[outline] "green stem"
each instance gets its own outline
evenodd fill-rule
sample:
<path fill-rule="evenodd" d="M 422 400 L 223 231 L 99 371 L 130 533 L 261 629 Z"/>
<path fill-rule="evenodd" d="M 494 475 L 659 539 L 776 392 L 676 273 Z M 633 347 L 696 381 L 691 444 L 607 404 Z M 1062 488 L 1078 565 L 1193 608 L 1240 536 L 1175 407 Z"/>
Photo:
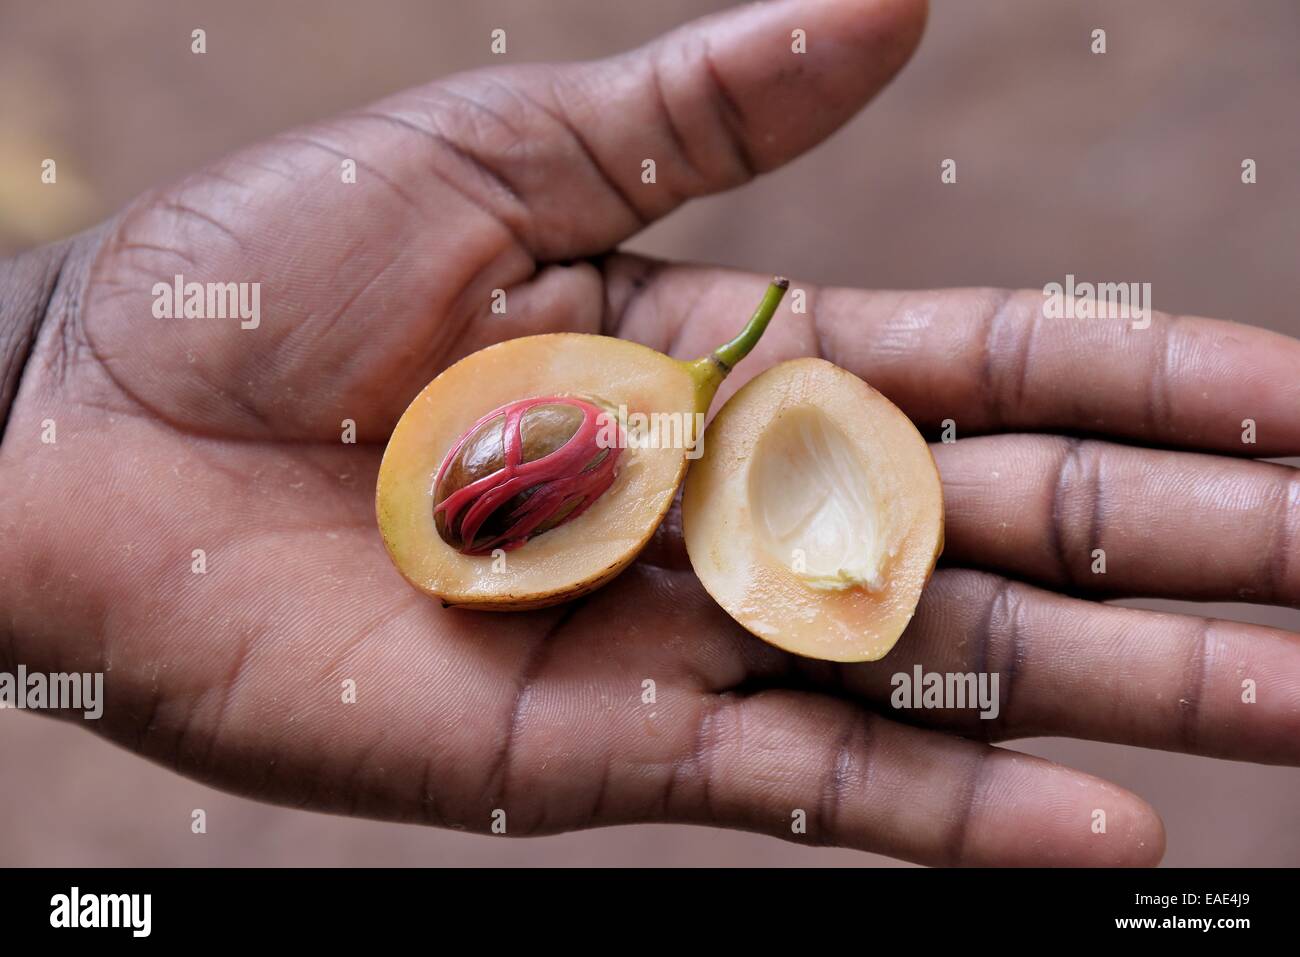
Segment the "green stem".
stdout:
<path fill-rule="evenodd" d="M 752 317 L 742 331 L 733 340 L 718 348 L 711 354 L 727 373 L 748 354 L 760 339 L 777 309 L 789 286 L 789 280 L 782 277 L 775 277 L 769 284 L 763 298 Z"/>

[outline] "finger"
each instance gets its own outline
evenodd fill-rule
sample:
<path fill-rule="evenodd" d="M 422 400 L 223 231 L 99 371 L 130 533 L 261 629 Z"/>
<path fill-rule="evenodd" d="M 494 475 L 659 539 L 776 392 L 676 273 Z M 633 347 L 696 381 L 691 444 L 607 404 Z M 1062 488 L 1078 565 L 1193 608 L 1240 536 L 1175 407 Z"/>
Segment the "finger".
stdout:
<path fill-rule="evenodd" d="M 901 65 L 918 40 L 926 9 L 923 0 L 787 0 L 743 7 L 689 25 L 635 52 L 597 63 L 499 68 L 452 77 L 241 151 L 170 188 L 145 197 L 120 219 L 97 262 L 86 311 L 91 350 L 125 390 L 159 416 L 193 432 L 336 440 L 341 419 L 353 419 L 362 438 L 382 439 L 415 393 L 453 356 L 464 337 L 499 340 L 518 326 L 497 321 L 522 303 L 503 300 L 546 263 L 602 252 L 691 196 L 728 188 L 800 154 L 849 118 Z M 258 284 L 261 298 L 258 322 L 154 320 L 155 285 L 177 275 L 192 283 Z M 546 330 L 577 329 L 587 306 L 600 306 L 579 274 L 572 285 L 546 296 L 566 306 L 544 316 Z M 811 38 L 805 54 L 791 49 L 796 28 Z"/>
<path fill-rule="evenodd" d="M 1119 436 L 1174 447 L 1212 450 L 1253 457 L 1293 455 L 1300 451 L 1300 341 L 1233 322 L 1154 313 L 1147 328 L 1136 328 L 1126 319 L 1045 319 L 1040 291 L 953 290 L 917 293 L 864 293 L 830 290 L 821 300 L 820 326 L 827 358 L 868 378 L 917 422 L 933 430 L 952 419 L 958 436 L 1008 430 L 1061 430 Z"/>
<path fill-rule="evenodd" d="M 984 567 L 1054 585 L 1115 595 L 1145 595 L 1203 601 L 1248 601 L 1300 606 L 1300 471 L 1280 465 L 1045 436 L 1009 435 L 964 440 L 932 447 L 945 486 L 945 560 L 960 565 Z"/>
<path fill-rule="evenodd" d="M 937 571 L 906 634 L 892 653 L 879 663 L 844 668 L 846 685 L 883 703 L 905 686 L 899 674 L 912 678 L 918 665 L 924 673 L 988 675 L 998 676 L 994 707 L 900 710 L 898 715 L 942 727 L 999 739 L 1044 735 L 1068 736 L 1262 763 L 1300 765 L 1300 636 L 1254 625 L 1101 605 L 1064 597 L 992 575 L 959 568 Z M 909 704 L 906 694 L 893 703 Z"/>
<path fill-rule="evenodd" d="M 670 818 L 756 830 L 795 841 L 848 846 L 934 866 L 1155 865 L 1164 852 L 1164 831 L 1156 812 L 1137 796 L 1097 778 L 1032 757 L 951 736 L 901 725 L 843 702 L 805 693 L 771 690 L 748 697 L 724 695 L 699 706 L 697 735 L 690 756 L 676 767 L 668 809 Z M 1100 840 L 1092 828 L 1098 809 L 1104 812 L 1108 828 Z"/>
<path fill-rule="evenodd" d="M 795 278 L 791 290 L 804 293 L 806 313 L 787 316 L 764 336 L 765 354 L 774 359 L 815 353 L 866 379 L 934 435 L 950 420 L 958 438 L 991 431 L 1062 430 L 1118 436 L 1171 446 L 1268 457 L 1300 455 L 1300 342 L 1268 331 L 1217 320 L 1153 314 L 1149 328 L 1137 329 L 1125 320 L 1044 319 L 1042 293 L 1032 291 L 962 290 L 895 292 L 816 288 Z M 759 277 L 720 270 L 703 275 L 697 267 L 659 266 L 639 287 L 632 281 L 650 271 L 644 260 L 622 257 L 609 262 L 611 323 L 621 333 L 656 346 L 675 341 L 683 353 L 694 352 L 718 335 L 752 294 Z M 732 390 L 763 365 L 754 361 L 738 370 Z"/>

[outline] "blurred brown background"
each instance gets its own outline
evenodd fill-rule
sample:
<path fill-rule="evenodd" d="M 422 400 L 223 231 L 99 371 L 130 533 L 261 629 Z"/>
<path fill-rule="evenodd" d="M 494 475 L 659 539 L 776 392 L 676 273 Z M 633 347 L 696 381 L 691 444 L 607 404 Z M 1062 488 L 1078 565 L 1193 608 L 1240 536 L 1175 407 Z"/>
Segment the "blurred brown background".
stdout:
<path fill-rule="evenodd" d="M 1293 0 L 1147 0 L 932 0 L 931 26 L 916 58 L 874 106 L 819 150 L 763 181 L 685 209 L 628 245 L 655 254 L 793 274 L 817 282 L 884 287 L 982 285 L 1039 287 L 1072 271 L 1081 278 L 1151 282 L 1156 309 L 1231 318 L 1300 335 L 1296 303 L 1300 218 L 1300 5 Z M 55 238 L 97 221 L 143 189 L 259 137 L 454 71 L 492 62 L 595 57 L 620 50 L 723 4 L 701 0 L 481 0 L 475 3 L 425 0 L 60 0 L 0 0 L 0 256 Z M 70 726 L 10 711 L 0 716 L 0 865 L 219 864 L 852 864 L 889 862 L 854 852 L 803 848 L 758 836 L 664 826 L 620 828 L 522 842 L 351 820 L 258 805 L 181 779 Z M 1169 834 L 1168 865 L 1300 865 L 1300 772 L 1052 738 L 1017 746 L 1112 779 L 1147 797 L 1164 816 Z M 1300 630 L 1300 611 L 1213 605 L 1210 613 Z M 38 164 L 47 156 L 59 160 L 59 189 L 41 189 Z M 487 35 L 498 26 L 509 32 L 508 56 L 490 57 Z M 950 156 L 958 161 L 958 185 L 940 185 L 939 163 Z M 1258 162 L 1258 185 L 1241 185 L 1240 162 L 1248 156 Z M 190 54 L 190 30 L 207 30 L 208 55 Z M 208 812 L 209 834 L 190 834 L 190 811 Z M 1090 54 L 1090 32 L 1107 30 L 1108 53 Z"/>

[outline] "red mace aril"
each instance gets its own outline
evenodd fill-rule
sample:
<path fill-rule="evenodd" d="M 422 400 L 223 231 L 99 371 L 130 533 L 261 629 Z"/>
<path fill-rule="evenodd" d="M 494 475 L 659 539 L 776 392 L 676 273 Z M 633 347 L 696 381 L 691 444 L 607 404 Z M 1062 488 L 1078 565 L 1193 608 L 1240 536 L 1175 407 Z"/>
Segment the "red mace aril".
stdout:
<path fill-rule="evenodd" d="M 543 533 L 578 517 L 608 489 L 616 477 L 623 438 L 611 413 L 593 401 L 570 396 L 548 396 L 511 402 L 484 415 L 455 443 L 441 464 L 434 485 L 434 515 L 438 533 L 447 544 L 466 555 L 486 555 L 497 549 L 512 550 Z M 619 441 L 610 442 L 611 430 Z"/>

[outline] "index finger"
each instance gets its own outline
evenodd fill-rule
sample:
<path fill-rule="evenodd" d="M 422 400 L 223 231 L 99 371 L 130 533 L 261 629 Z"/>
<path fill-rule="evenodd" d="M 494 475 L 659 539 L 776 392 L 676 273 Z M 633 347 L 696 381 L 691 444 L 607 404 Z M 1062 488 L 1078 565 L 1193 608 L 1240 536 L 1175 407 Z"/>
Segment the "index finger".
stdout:
<path fill-rule="evenodd" d="M 1146 322 L 1120 318 L 1050 318 L 1042 291 L 967 289 L 915 292 L 866 292 L 828 289 L 820 298 L 817 320 L 826 357 L 864 377 L 903 408 L 917 424 L 939 433 L 950 419 L 956 436 L 1005 431 L 1059 431 L 1116 436 L 1167 447 L 1206 450 L 1253 457 L 1300 454 L 1300 342 L 1273 332 L 1233 322 L 1152 312 Z"/>
<path fill-rule="evenodd" d="M 924 291 L 871 291 L 846 288 L 819 288 L 793 277 L 789 311 L 773 325 L 751 359 L 724 383 L 721 400 L 772 361 L 816 354 L 860 376 L 893 401 L 932 438 L 955 439 L 992 432 L 1045 431 L 1107 435 L 1162 446 L 1222 452 L 1255 458 L 1300 455 L 1300 342 L 1276 333 L 1228 321 L 1153 313 L 1146 327 L 1126 319 L 1047 319 L 1042 292 L 971 289 Z M 679 355 L 693 354 L 719 336 L 762 284 L 759 275 L 681 265 L 650 268 L 643 258 L 620 255 L 605 261 L 611 329 L 659 348 L 674 347 Z"/>

